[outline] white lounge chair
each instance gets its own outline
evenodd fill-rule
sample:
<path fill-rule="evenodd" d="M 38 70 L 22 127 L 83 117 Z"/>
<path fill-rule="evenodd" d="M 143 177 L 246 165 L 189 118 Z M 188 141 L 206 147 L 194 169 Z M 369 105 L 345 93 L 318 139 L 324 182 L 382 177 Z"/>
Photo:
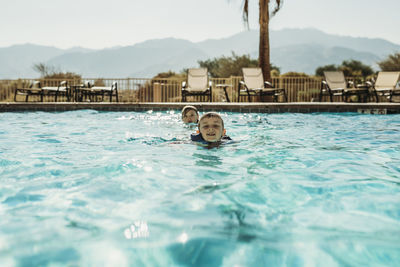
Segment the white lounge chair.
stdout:
<path fill-rule="evenodd" d="M 366 101 L 369 93 L 368 89 L 365 85 L 364 87 L 358 86 L 355 87 L 353 82 L 348 82 L 345 78 L 343 71 L 324 71 L 325 80 L 322 81 L 320 93 L 319 101 L 322 101 L 322 96 L 328 94 L 330 97 L 330 101 L 333 102 L 333 96 L 341 96 L 342 100 L 346 102 L 349 96 L 357 95 L 358 99 L 358 102 Z"/>
<path fill-rule="evenodd" d="M 91 95 L 95 96 L 99 95 L 102 96 L 102 102 L 104 99 L 104 95 L 108 95 L 111 103 L 112 101 L 113 94 L 115 96 L 116 102 L 119 102 L 118 97 L 118 91 L 117 82 L 113 82 L 111 86 L 94 86 L 90 87 L 91 91 Z"/>
<path fill-rule="evenodd" d="M 379 96 L 385 96 L 391 102 L 394 95 L 400 95 L 400 89 L 398 84 L 400 79 L 400 72 L 385 72 L 381 71 L 383 72 L 379 72 L 376 80 L 373 84 L 369 82 L 369 84 L 373 89 L 376 98 L 376 102 L 379 102 Z"/>
<path fill-rule="evenodd" d="M 40 96 L 40 101 L 43 102 L 43 92 L 40 83 L 40 81 L 33 81 L 28 87 L 24 87 L 16 88 L 14 96 L 14 101 L 17 102 L 17 95 L 21 95 L 25 96 L 25 102 L 28 102 L 29 98 L 29 96 L 37 95 Z"/>
<path fill-rule="evenodd" d="M 193 68 L 188 70 L 188 74 L 187 81 L 182 83 L 182 102 L 186 102 L 186 96 L 208 96 L 210 103 L 212 100 L 212 83 L 208 79 L 208 72 L 207 68 Z"/>
<path fill-rule="evenodd" d="M 78 101 L 83 101 L 84 99 L 88 99 L 92 102 L 96 100 L 97 96 L 101 96 L 101 101 L 104 101 L 104 96 L 108 94 L 110 102 L 112 102 L 112 97 L 115 96 L 116 103 L 117 102 L 119 102 L 118 95 L 118 89 L 117 82 L 113 82 L 111 86 L 99 86 L 93 85 L 88 81 L 86 81 L 86 82 L 78 86 L 76 86 L 75 93 L 75 100 Z"/>
<path fill-rule="evenodd" d="M 251 96 L 259 96 L 263 102 L 265 96 L 272 96 L 274 102 L 277 102 L 279 96 L 283 96 L 286 103 L 287 101 L 287 96 L 285 88 L 275 88 L 274 85 L 269 82 L 264 80 L 261 68 L 244 68 L 242 69 L 244 81 L 241 81 L 239 86 L 238 93 L 239 97 L 244 95 L 248 97 L 248 101 L 251 102 Z"/>
<path fill-rule="evenodd" d="M 67 101 L 69 101 L 70 97 L 70 89 L 66 81 L 61 81 L 59 85 L 57 86 L 47 86 L 41 87 L 43 96 L 49 96 L 54 95 L 55 97 L 55 102 L 57 102 L 58 96 L 65 96 L 67 97 Z"/>

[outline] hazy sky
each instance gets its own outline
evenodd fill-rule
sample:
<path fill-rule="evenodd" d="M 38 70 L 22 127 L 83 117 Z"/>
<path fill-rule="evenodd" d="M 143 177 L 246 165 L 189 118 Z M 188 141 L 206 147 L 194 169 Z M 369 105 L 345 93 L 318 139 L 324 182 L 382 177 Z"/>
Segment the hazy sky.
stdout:
<path fill-rule="evenodd" d="M 115 46 L 125 46 L 151 39 L 170 37 L 186 39 L 192 41 L 200 41 L 211 38 L 220 38 L 227 37 L 245 30 L 242 20 L 242 0 L 91 0 L 0 0 L 0 48 L 16 44 L 30 43 L 67 48 L 78 46 L 96 49 Z M 284 0 L 282 8 L 271 21 L 270 25 L 271 29 L 313 27 L 328 33 L 359 37 L 382 38 L 400 45 L 400 0 L 382 0 L 378 1 L 364 0 Z M 250 29 L 258 29 L 258 1 L 250 0 Z"/>

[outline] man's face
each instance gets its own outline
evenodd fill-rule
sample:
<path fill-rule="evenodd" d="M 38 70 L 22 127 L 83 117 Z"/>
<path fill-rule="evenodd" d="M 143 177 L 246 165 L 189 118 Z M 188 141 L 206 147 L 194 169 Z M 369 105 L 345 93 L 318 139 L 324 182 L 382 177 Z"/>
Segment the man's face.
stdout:
<path fill-rule="evenodd" d="M 222 121 L 220 118 L 216 117 L 206 117 L 201 120 L 200 123 L 199 129 L 202 136 L 205 141 L 210 142 L 217 142 L 221 140 L 223 132 L 223 128 Z"/>
<path fill-rule="evenodd" d="M 183 117 L 182 119 L 184 123 L 196 123 L 198 120 L 198 116 L 195 110 L 189 110 Z"/>

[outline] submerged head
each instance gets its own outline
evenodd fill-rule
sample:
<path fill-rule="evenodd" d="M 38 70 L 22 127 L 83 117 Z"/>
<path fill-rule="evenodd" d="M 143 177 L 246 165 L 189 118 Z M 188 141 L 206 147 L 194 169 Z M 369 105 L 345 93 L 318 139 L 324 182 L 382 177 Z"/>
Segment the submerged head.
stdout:
<path fill-rule="evenodd" d="M 199 117 L 198 111 L 196 107 L 192 106 L 185 106 L 182 110 L 182 119 L 184 123 L 198 123 Z"/>
<path fill-rule="evenodd" d="M 198 125 L 199 130 L 204 140 L 208 142 L 219 142 L 224 134 L 225 134 L 224 125 L 223 121 L 220 115 L 214 112 L 209 112 L 205 114 L 200 118 Z"/>

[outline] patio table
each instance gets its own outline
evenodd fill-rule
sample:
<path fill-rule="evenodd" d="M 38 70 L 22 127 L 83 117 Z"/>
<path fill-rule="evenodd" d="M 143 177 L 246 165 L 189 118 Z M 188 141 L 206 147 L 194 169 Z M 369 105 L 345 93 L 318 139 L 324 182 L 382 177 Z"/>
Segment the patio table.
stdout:
<path fill-rule="evenodd" d="M 232 87 L 232 85 L 230 84 L 217 84 L 216 87 L 218 88 L 222 88 L 224 91 L 227 102 L 230 102 L 229 95 L 228 97 L 227 89 L 228 87 Z"/>

